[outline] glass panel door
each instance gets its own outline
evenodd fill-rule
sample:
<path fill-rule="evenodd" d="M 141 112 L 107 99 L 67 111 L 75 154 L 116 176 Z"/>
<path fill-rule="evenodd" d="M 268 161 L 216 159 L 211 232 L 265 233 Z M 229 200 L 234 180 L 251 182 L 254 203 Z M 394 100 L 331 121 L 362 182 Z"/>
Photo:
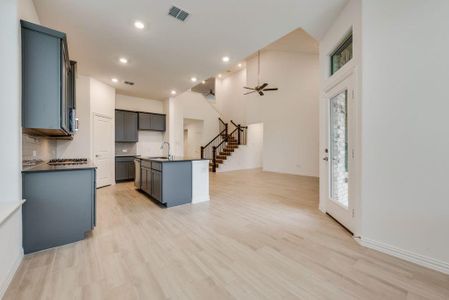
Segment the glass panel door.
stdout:
<path fill-rule="evenodd" d="M 346 90 L 335 96 L 330 99 L 330 131 L 329 151 L 330 173 L 330 199 L 338 203 L 346 208 L 348 207 L 349 190 L 348 181 L 348 176 L 349 172 L 348 165 L 348 101 L 348 94 Z"/>

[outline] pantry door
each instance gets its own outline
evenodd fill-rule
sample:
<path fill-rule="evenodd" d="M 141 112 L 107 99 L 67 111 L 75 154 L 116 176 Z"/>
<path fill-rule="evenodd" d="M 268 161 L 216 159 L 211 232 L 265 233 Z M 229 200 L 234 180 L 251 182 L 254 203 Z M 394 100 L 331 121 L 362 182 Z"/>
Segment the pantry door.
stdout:
<path fill-rule="evenodd" d="M 98 114 L 94 114 L 93 142 L 94 162 L 97 168 L 96 174 L 96 186 L 97 188 L 113 184 L 114 182 L 114 134 L 113 121 L 111 117 L 105 116 Z"/>

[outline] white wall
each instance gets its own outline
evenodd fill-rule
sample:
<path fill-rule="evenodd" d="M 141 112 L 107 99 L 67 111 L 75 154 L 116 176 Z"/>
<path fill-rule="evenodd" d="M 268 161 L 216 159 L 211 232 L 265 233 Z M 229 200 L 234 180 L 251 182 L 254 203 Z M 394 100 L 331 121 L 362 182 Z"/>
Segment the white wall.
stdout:
<path fill-rule="evenodd" d="M 99 81 L 95 79 L 91 78 L 90 81 L 90 86 L 91 108 L 92 112 L 110 117 L 114 119 L 115 117 L 115 90 L 114 88 Z"/>
<path fill-rule="evenodd" d="M 268 82 L 271 87 L 279 87 L 278 91 L 268 92 L 262 97 L 256 94 L 243 95 L 246 91 L 243 86 L 257 86 L 257 56 L 253 56 L 246 63 L 246 68 L 216 81 L 216 107 L 226 122 L 233 120 L 237 123 L 244 124 L 263 123 L 263 170 L 269 171 L 310 176 L 319 176 L 319 72 L 318 43 L 310 36 L 302 30 L 298 30 L 261 50 L 260 68 L 261 83 Z"/>
<path fill-rule="evenodd" d="M 247 96 L 242 95 L 245 92 L 242 86 L 246 86 L 247 80 L 246 68 L 242 68 L 242 70 L 236 72 L 229 76 L 227 76 L 222 79 L 216 78 L 215 92 L 216 94 L 215 106 L 224 120 L 228 121 L 233 120 L 237 124 L 247 124 Z"/>
<path fill-rule="evenodd" d="M 362 198 L 363 218 L 362 222 L 363 238 L 378 245 L 383 244 L 394 247 L 400 253 L 407 251 L 414 257 L 440 268 L 449 273 L 449 199 L 447 189 L 449 162 L 447 153 L 449 148 L 448 102 L 449 64 L 449 2 L 445 0 L 424 1 L 416 0 L 378 0 L 362 2 L 363 25 L 363 85 L 362 144 L 363 148 L 362 163 Z"/>
<path fill-rule="evenodd" d="M 136 152 L 133 154 L 137 154 L 145 156 L 161 156 L 163 153 L 160 147 L 164 139 L 165 133 L 149 131 L 139 131 L 139 140 L 136 144 L 120 143 L 120 145 L 116 145 L 116 154 L 123 154 L 124 152 L 120 153 L 120 150 L 126 149 L 129 153 Z M 164 101 L 135 97 L 118 94 L 116 96 L 115 108 L 120 109 L 147 112 L 160 113 L 164 113 Z"/>
<path fill-rule="evenodd" d="M 204 122 L 201 120 L 184 119 L 184 157 L 197 158 L 201 158 L 201 152 L 200 147 L 204 145 L 202 142 L 202 138 L 204 127 Z"/>
<path fill-rule="evenodd" d="M 33 23 L 40 24 L 39 16 L 38 15 L 35 8 L 34 4 L 32 0 L 18 0 L 19 12 L 19 18 Z"/>
<path fill-rule="evenodd" d="M 7 143 L 0 149 L 0 162 L 2 166 L 0 176 L 0 210 L 3 204 L 20 201 L 22 197 L 21 184 L 21 95 L 20 34 L 19 18 L 21 18 L 38 23 L 38 19 L 31 1 L 3 0 L 0 3 L 0 56 L 2 60 L 0 71 L 0 137 Z M 2 297 L 20 262 L 23 255 L 22 238 L 21 207 L 0 225 L 0 298 Z"/>
<path fill-rule="evenodd" d="M 169 129 L 170 133 L 169 140 L 171 145 L 172 153 L 176 156 L 184 156 L 184 127 L 183 123 L 185 118 L 191 119 L 202 120 L 204 123 L 203 132 L 201 140 L 201 144 L 204 145 L 217 135 L 219 129 L 218 120 L 219 114 L 207 101 L 203 95 L 189 91 L 187 91 L 182 94 L 168 100 L 168 107 Z"/>
<path fill-rule="evenodd" d="M 261 56 L 262 81 L 267 82 L 274 87 L 278 87 L 280 91 L 268 92 L 263 97 L 253 94 L 247 96 L 247 124 L 263 122 L 264 126 L 263 149 L 263 169 L 269 171 L 310 176 L 318 176 L 319 122 L 318 116 L 319 90 L 319 70 L 318 55 L 306 53 L 281 51 L 262 51 Z M 249 86 L 255 86 L 257 82 L 257 61 L 255 58 L 247 62 L 247 80 Z"/>
<path fill-rule="evenodd" d="M 220 165 L 217 171 L 220 172 L 232 171 L 236 170 L 251 169 L 261 168 L 263 164 L 263 144 L 264 128 L 263 123 L 257 123 L 248 125 L 247 136 L 247 145 L 241 145 L 226 160 L 224 164 Z"/>
<path fill-rule="evenodd" d="M 117 94 L 116 97 L 116 102 L 115 104 L 117 109 L 122 109 L 127 110 L 147 112 L 160 113 L 164 113 L 163 101 L 149 99 Z"/>

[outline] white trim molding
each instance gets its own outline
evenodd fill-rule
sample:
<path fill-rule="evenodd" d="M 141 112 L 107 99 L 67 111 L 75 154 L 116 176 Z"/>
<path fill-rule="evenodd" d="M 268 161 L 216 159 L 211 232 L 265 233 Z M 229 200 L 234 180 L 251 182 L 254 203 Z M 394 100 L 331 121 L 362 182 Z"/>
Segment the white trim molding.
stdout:
<path fill-rule="evenodd" d="M 376 250 L 393 256 L 416 264 L 425 267 L 447 274 L 449 274 L 449 263 L 441 261 L 425 256 L 406 250 L 402 249 L 380 242 L 369 239 L 367 238 L 362 237 L 354 239 L 362 246 Z"/>

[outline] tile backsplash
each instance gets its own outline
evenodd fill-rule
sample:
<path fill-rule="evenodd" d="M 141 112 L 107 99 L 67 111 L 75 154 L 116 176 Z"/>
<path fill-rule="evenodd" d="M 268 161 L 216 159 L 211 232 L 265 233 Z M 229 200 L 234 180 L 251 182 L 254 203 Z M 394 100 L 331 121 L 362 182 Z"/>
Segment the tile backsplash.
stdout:
<path fill-rule="evenodd" d="M 48 160 L 56 158 L 56 140 L 52 140 L 45 137 L 37 136 L 33 136 L 26 134 L 22 134 L 22 160 Z"/>
<path fill-rule="evenodd" d="M 115 154 L 118 155 L 133 155 L 138 154 L 137 151 L 137 144 L 135 143 L 115 143 Z"/>
<path fill-rule="evenodd" d="M 135 143 L 115 143 L 115 155 L 131 155 L 154 156 L 160 156 L 167 152 L 167 147 L 161 150 L 161 145 L 163 141 L 163 134 L 159 132 L 145 131 L 139 131 L 139 142 Z"/>

